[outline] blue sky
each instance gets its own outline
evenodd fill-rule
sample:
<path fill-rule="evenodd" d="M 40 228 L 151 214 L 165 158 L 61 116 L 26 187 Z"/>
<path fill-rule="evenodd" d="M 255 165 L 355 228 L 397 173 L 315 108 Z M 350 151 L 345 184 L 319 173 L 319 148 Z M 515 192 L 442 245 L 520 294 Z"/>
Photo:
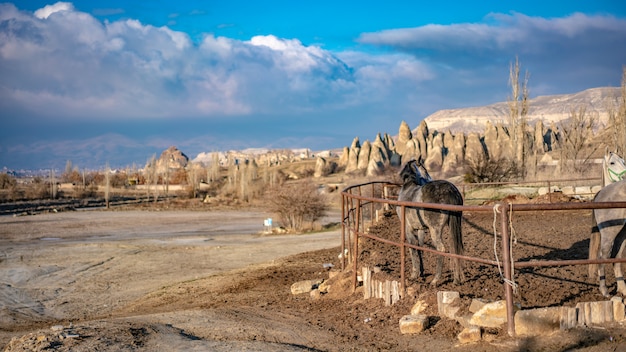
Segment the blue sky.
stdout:
<path fill-rule="evenodd" d="M 27 1 L 0 4 L 0 168 L 63 168 L 68 159 L 79 167 L 142 165 L 151 156 L 174 144 L 191 158 L 202 152 L 253 147 L 331 149 L 349 145 L 354 137 L 371 140 L 380 132 L 395 135 L 402 120 L 415 129 L 421 120 L 437 110 L 490 104 L 508 99 L 508 65 L 517 57 L 530 75 L 530 96 L 571 93 L 594 87 L 620 85 L 622 68 L 626 63 L 626 5 L 621 1 L 523 1 L 438 1 L 324 1 L 308 2 L 286 1 L 78 1 L 63 3 Z"/>

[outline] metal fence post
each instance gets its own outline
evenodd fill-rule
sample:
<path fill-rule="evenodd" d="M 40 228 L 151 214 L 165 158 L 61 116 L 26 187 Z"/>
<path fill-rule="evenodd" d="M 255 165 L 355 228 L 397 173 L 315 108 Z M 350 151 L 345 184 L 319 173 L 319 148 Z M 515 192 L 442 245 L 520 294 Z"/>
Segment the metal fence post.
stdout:
<path fill-rule="evenodd" d="M 355 218 L 356 218 L 354 242 L 354 247 L 352 261 L 353 259 L 353 278 L 352 283 L 353 291 L 356 290 L 357 284 L 357 276 L 358 250 L 359 232 L 361 209 L 361 200 L 357 198 L 357 202 Z"/>
<path fill-rule="evenodd" d="M 400 256 L 401 260 L 401 264 L 400 268 L 401 272 L 401 278 L 402 292 L 404 296 L 406 294 L 405 273 L 405 255 L 406 250 L 405 245 L 406 236 L 405 230 L 406 232 L 405 221 L 405 210 L 406 210 L 405 206 L 401 206 L 401 225 L 400 234 L 401 238 L 400 241 L 401 245 L 400 247 L 401 251 Z"/>

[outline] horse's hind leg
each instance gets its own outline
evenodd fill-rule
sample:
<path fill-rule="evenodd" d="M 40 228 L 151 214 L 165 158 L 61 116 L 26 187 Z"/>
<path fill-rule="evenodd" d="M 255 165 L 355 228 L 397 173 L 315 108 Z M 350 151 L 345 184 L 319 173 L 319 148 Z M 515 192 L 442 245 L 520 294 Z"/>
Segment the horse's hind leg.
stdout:
<path fill-rule="evenodd" d="M 412 261 L 411 278 L 415 279 L 419 277 L 423 277 L 424 273 L 423 270 L 422 253 L 423 252 L 410 247 L 411 261 Z M 411 228 L 406 228 L 406 236 L 409 244 L 422 246 L 423 242 L 424 241 L 420 240 L 424 235 L 420 233 L 424 230 L 415 230 Z M 415 232 L 418 233 L 416 238 Z"/>
<path fill-rule="evenodd" d="M 436 249 L 441 252 L 445 252 L 445 247 L 442 240 L 442 229 L 440 228 L 429 229 L 432 231 L 431 236 Z M 431 283 L 431 286 L 437 286 L 442 274 L 443 270 L 443 263 L 444 257 L 440 255 L 437 256 L 436 273 Z"/>
<path fill-rule="evenodd" d="M 622 296 L 626 296 L 626 284 L 622 272 L 622 263 L 614 263 L 614 271 L 615 277 L 617 284 L 617 290 Z M 623 235 L 617 235 L 617 240 L 621 242 L 620 246 L 615 258 L 623 258 L 623 253 L 626 245 L 626 241 L 624 241 Z M 626 230 L 622 231 L 626 236 Z"/>
<path fill-rule="evenodd" d="M 606 259 L 610 257 L 613 244 L 613 238 L 607 240 L 605 236 L 602 236 L 599 254 L 598 259 Z M 602 295 L 609 298 L 608 290 L 606 286 L 605 265 L 602 263 L 598 265 L 599 289 Z"/>

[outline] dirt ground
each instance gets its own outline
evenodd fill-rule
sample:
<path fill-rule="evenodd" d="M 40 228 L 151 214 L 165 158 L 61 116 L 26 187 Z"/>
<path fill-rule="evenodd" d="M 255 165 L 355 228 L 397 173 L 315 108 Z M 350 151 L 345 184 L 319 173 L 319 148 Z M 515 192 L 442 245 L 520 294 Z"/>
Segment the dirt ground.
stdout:
<path fill-rule="evenodd" d="M 436 290 L 457 290 L 467 305 L 472 298 L 503 299 L 503 291 L 498 268 L 466 262 L 466 282 L 453 286 L 448 273 L 442 285 L 435 290 L 428 285 L 434 267 L 432 255 L 425 254 L 427 278 L 408 281 L 410 295 L 389 308 L 379 299 L 364 300 L 362 290 L 350 291 L 346 273 L 340 273 L 328 294 L 315 298 L 307 294 L 291 295 L 290 286 L 297 281 L 309 279 L 329 279 L 329 263 L 339 269 L 340 231 L 295 235 L 259 235 L 266 214 L 260 211 L 131 211 L 79 211 L 16 217 L 0 216 L 0 344 L 7 351 L 135 351 L 139 350 L 248 351 L 440 350 L 447 351 L 617 351 L 626 349 L 626 328 L 618 324 L 597 328 L 578 328 L 538 338 L 510 338 L 501 328 L 485 331 L 492 341 L 460 346 L 456 337 L 462 327 L 455 321 L 436 317 Z M 514 213 L 513 222 L 517 239 L 512 251 L 517 260 L 587 258 L 591 211 Z M 519 287 L 515 300 L 524 308 L 564 305 L 573 306 L 579 302 L 603 300 L 594 281 L 587 278 L 585 266 L 518 270 L 515 279 Z M 466 253 L 494 260 L 493 214 L 465 212 L 463 227 Z M 360 259 L 363 265 L 378 266 L 382 275 L 399 279 L 399 254 L 397 249 L 363 240 Z M 434 318 L 432 326 L 420 335 L 401 335 L 398 325 L 400 318 L 408 313 L 418 298 L 430 303 L 426 313 Z M 390 213 L 370 230 L 382 237 L 397 238 L 399 223 L 395 214 Z M 610 289 L 615 290 L 612 269 L 606 272 Z M 340 218 L 335 214 L 323 221 L 338 222 Z"/>

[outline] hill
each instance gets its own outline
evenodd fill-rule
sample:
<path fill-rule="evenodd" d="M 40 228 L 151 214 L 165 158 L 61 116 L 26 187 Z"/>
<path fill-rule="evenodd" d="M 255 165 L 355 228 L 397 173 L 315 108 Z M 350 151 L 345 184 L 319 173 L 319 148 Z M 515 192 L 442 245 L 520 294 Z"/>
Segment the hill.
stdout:
<path fill-rule="evenodd" d="M 527 121 L 532 125 L 541 120 L 545 125 L 549 125 L 553 122 L 557 123 L 568 118 L 572 110 L 585 106 L 588 114 L 597 114 L 600 123 L 605 125 L 607 121 L 609 108 L 620 95 L 620 88 L 606 87 L 588 89 L 578 93 L 557 95 L 539 96 L 530 100 L 530 108 Z M 439 110 L 424 119 L 431 130 L 458 132 L 484 132 L 488 120 L 494 125 L 500 122 L 506 123 L 508 114 L 507 102 L 500 102 L 486 106 Z"/>

